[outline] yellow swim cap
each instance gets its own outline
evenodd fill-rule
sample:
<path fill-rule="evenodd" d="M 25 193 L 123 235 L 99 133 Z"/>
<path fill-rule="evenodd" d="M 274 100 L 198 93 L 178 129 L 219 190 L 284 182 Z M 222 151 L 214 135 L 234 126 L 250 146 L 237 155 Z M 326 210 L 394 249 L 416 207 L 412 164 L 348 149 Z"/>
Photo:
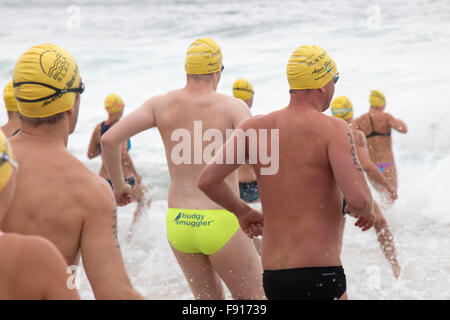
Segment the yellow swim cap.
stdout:
<path fill-rule="evenodd" d="M 15 66 L 13 77 L 14 94 L 18 104 L 20 113 L 27 117 L 34 118 L 48 117 L 68 110 L 72 108 L 76 97 L 76 92 L 81 92 L 84 90 L 76 87 L 80 85 L 80 76 L 77 64 L 72 55 L 62 48 L 52 44 L 42 44 L 42 45 L 31 47 L 20 57 Z"/>
<path fill-rule="evenodd" d="M 233 86 L 233 94 L 235 98 L 237 98 L 241 99 L 244 101 L 246 101 L 253 97 L 254 91 L 252 85 L 246 80 L 242 78 L 236 80 Z"/>
<path fill-rule="evenodd" d="M 345 96 L 339 96 L 334 99 L 331 104 L 331 112 L 334 117 L 337 117 L 346 120 L 351 119 L 353 116 L 352 102 Z"/>
<path fill-rule="evenodd" d="M 338 74 L 337 68 L 334 60 L 325 50 L 319 47 L 311 45 L 306 45 L 298 48 L 290 57 L 287 67 L 287 76 L 290 88 L 295 90 L 323 88 L 334 76 Z"/>
<path fill-rule="evenodd" d="M 121 111 L 124 106 L 124 103 L 122 99 L 119 95 L 113 93 L 107 96 L 104 103 L 106 111 L 111 115 Z"/>
<path fill-rule="evenodd" d="M 385 106 L 386 102 L 384 94 L 380 91 L 376 90 L 372 90 L 370 95 L 369 102 L 370 100 L 370 105 L 374 107 L 381 107 Z"/>
<path fill-rule="evenodd" d="M 13 159 L 12 149 L 8 140 L 2 130 L 0 130 L 0 192 L 6 186 L 12 175 L 13 170 L 16 165 Z"/>
<path fill-rule="evenodd" d="M 194 41 L 188 48 L 186 56 L 185 69 L 188 74 L 200 75 L 201 74 L 209 74 L 214 73 L 222 69 L 222 55 L 221 50 L 219 46 L 213 39 L 209 38 L 202 38 Z"/>
<path fill-rule="evenodd" d="M 11 81 L 6 84 L 6 85 L 3 92 L 3 96 L 6 109 L 11 112 L 17 112 L 19 111 L 18 107 L 17 102 L 14 96 L 12 81 Z"/>

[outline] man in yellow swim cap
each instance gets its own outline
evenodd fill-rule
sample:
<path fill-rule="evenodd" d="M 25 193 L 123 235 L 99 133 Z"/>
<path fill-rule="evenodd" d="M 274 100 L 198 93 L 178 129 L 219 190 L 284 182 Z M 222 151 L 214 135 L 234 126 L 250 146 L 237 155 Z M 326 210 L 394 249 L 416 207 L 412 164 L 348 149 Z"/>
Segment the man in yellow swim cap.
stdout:
<path fill-rule="evenodd" d="M 261 234 L 258 224 L 263 225 L 262 257 L 264 290 L 268 299 L 346 299 L 346 279 L 340 258 L 342 239 L 341 226 L 344 222 L 341 189 L 348 201 L 350 210 L 358 219 L 355 225 L 366 231 L 373 225 L 374 217 L 371 211 L 372 203 L 371 194 L 356 155 L 350 151 L 354 146 L 354 141 L 350 128 L 343 121 L 323 114 L 330 104 L 339 75 L 334 59 L 323 49 L 316 46 L 301 46 L 292 54 L 287 67 L 287 76 L 290 88 L 290 103 L 286 108 L 261 116 L 253 117 L 243 122 L 238 128 L 246 131 L 250 129 L 279 130 L 279 141 L 267 140 L 267 149 L 279 151 L 279 170 L 275 173 L 258 175 L 258 183 L 264 215 L 264 222 L 250 217 L 240 226 L 252 236 Z M 219 153 L 202 172 L 198 182 L 200 188 L 214 201 L 227 209 L 238 208 L 236 215 L 243 215 L 245 211 L 240 205 L 240 199 L 223 184 L 223 179 L 240 165 L 223 164 L 231 145 L 238 139 L 234 133 Z M 258 163 L 253 165 L 256 173 L 267 164 L 258 159 Z M 246 139 L 246 151 L 250 145 Z"/>
<path fill-rule="evenodd" d="M 131 201 L 131 188 L 124 183 L 119 151 L 122 142 L 134 135 L 154 127 L 158 128 L 165 147 L 170 178 L 166 223 L 167 235 L 172 250 L 184 274 L 195 299 L 225 299 L 225 294 L 222 285 L 222 279 L 235 299 L 252 299 L 264 297 L 261 278 L 261 265 L 253 243 L 239 227 L 238 219 L 230 212 L 224 209 L 206 197 L 197 187 L 197 179 L 210 157 L 211 150 L 216 150 L 223 144 L 227 131 L 232 130 L 242 121 L 249 117 L 248 106 L 241 100 L 216 92 L 223 68 L 221 48 L 212 38 L 200 38 L 191 43 L 186 54 L 185 66 L 187 82 L 184 88 L 174 90 L 148 99 L 141 107 L 118 122 L 102 136 L 101 142 L 103 159 L 112 181 L 116 198 L 119 205 L 125 205 Z M 238 186 L 237 173 L 232 173 L 226 180 L 238 196 Z M 252 210 L 243 200 L 242 205 Z"/>
<path fill-rule="evenodd" d="M 258 189 L 258 184 L 255 173 L 250 164 L 244 164 L 238 168 L 238 174 L 240 197 L 243 200 L 248 203 L 254 203 L 259 202 L 260 195 Z M 248 80 L 242 78 L 238 78 L 233 85 L 233 96 L 244 101 L 247 105 L 250 110 L 253 104 L 254 92 L 253 87 Z M 254 243 L 258 253 L 260 256 L 261 250 L 261 238 L 253 238 Z"/>
<path fill-rule="evenodd" d="M 0 230 L 0 281 L 1 285 L 0 300 L 60 300 L 79 299 L 77 290 L 68 288 L 67 264 L 58 249 L 49 241 L 41 237 L 20 235 L 15 233 L 5 233 Z M 0 222 L 11 205 L 15 188 L 17 164 L 14 159 L 11 147 L 4 133 L 0 129 Z"/>
<path fill-rule="evenodd" d="M 12 81 L 11 81 L 6 84 L 3 93 L 4 102 L 7 112 L 8 119 L 7 123 L 3 125 L 0 129 L 4 132 L 7 137 L 10 137 L 16 134 L 20 129 L 21 124 L 20 123 L 19 111 L 16 99 L 15 99 L 13 90 Z"/>
<path fill-rule="evenodd" d="M 129 230 L 128 240 L 131 240 L 134 228 L 143 213 L 148 210 L 151 204 L 151 197 L 146 186 L 142 182 L 142 177 L 138 173 L 128 152 L 131 147 L 131 143 L 129 139 L 123 143 L 121 149 L 121 157 L 123 173 L 125 178 L 125 182 L 132 186 L 133 197 L 137 203 L 136 209 L 133 216 L 133 220 Z M 119 95 L 113 93 L 108 95 L 105 100 L 105 109 L 108 114 L 108 119 L 98 124 L 95 128 L 92 134 L 87 155 L 90 160 L 102 154 L 101 153 L 100 138 L 108 130 L 120 120 L 123 114 L 125 105 L 122 99 Z M 107 171 L 102 161 L 102 165 L 99 174 L 102 178 L 106 179 L 112 188 L 112 184 Z"/>
<path fill-rule="evenodd" d="M 240 195 L 241 199 L 248 203 L 255 202 L 259 200 L 259 195 L 257 182 L 255 173 L 251 166 L 247 164 L 243 164 L 238 170 L 239 183 Z M 252 107 L 253 101 L 254 92 L 253 87 L 246 79 L 240 78 L 235 81 L 233 88 L 233 97 L 243 100 L 247 104 L 249 109 Z"/>
<path fill-rule="evenodd" d="M 367 139 L 368 148 L 370 157 L 377 167 L 380 172 L 386 177 L 395 188 L 396 192 L 398 187 L 397 171 L 392 146 L 392 140 L 391 133 L 392 129 L 401 133 L 407 133 L 407 125 L 402 121 L 393 117 L 391 114 L 384 112 L 386 105 L 386 99 L 383 93 L 378 90 L 372 90 L 369 98 L 370 108 L 369 112 L 355 119 L 355 125 L 357 129 L 362 131 Z M 369 175 L 369 179 L 377 191 L 384 195 L 382 186 Z M 392 202 L 393 198 L 385 200 Z"/>
<path fill-rule="evenodd" d="M 80 95 L 84 90 L 77 64 L 72 55 L 61 47 L 51 44 L 43 44 L 30 48 L 20 57 L 15 66 L 13 78 L 14 95 L 18 103 L 22 123 L 20 132 L 10 140 L 15 151 L 20 170 L 17 175 L 16 191 L 12 203 L 0 225 L 5 232 L 15 232 L 27 235 L 36 235 L 41 236 L 53 242 L 63 255 L 68 265 L 78 265 L 80 254 L 95 297 L 99 299 L 137 299 L 142 298 L 133 288 L 127 275 L 117 237 L 116 210 L 111 189 L 106 181 L 96 175 L 80 161 L 67 151 L 68 136 L 74 131 L 77 121 L 80 102 Z"/>
<path fill-rule="evenodd" d="M 390 195 L 393 200 L 397 199 L 396 189 L 378 169 L 371 160 L 368 152 L 367 143 L 364 133 L 354 127 L 353 118 L 353 107 L 351 102 L 347 96 L 339 96 L 332 101 L 331 108 L 331 112 L 334 117 L 340 118 L 346 121 L 352 129 L 352 133 L 355 139 L 356 153 L 363 169 L 370 178 L 385 189 Z M 386 220 L 382 213 L 378 204 L 374 199 L 373 204 L 373 213 L 376 219 L 374 224 L 374 228 L 383 252 L 391 267 L 395 277 L 399 278 L 400 272 L 400 268 L 396 255 L 394 239 Z"/>

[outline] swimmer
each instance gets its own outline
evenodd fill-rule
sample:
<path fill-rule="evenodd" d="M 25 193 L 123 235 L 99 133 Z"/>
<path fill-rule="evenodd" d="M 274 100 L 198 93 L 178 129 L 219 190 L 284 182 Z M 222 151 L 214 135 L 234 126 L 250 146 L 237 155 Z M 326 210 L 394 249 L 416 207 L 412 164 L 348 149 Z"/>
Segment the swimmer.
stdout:
<path fill-rule="evenodd" d="M 199 188 L 211 199 L 236 215 L 243 230 L 251 237 L 263 234 L 261 258 L 264 270 L 263 277 L 264 290 L 268 299 L 346 299 L 346 279 L 340 256 L 342 241 L 342 225 L 345 221 L 342 211 L 343 202 L 341 189 L 349 204 L 348 208 L 357 219 L 355 225 L 365 231 L 371 228 L 374 222 L 371 194 L 357 157 L 354 153 L 354 140 L 350 128 L 342 121 L 323 114 L 330 104 L 339 75 L 335 62 L 325 50 L 316 46 L 301 46 L 292 54 L 287 67 L 287 75 L 290 88 L 290 104 L 285 108 L 266 115 L 252 117 L 240 124 L 239 128 L 245 131 L 249 129 L 272 131 L 278 129 L 279 141 L 268 139 L 267 147 L 272 153 L 279 154 L 279 170 L 268 174 L 261 170 L 270 166 L 258 158 L 258 163 L 252 166 L 257 176 L 264 218 L 254 210 L 248 208 L 233 192 L 224 179 L 240 166 L 237 160 L 242 154 L 227 155 L 227 150 L 238 141 L 236 131 L 209 164 L 203 169 L 198 182 Z M 228 155 L 234 157 L 234 164 L 223 164 Z M 249 152 L 249 139 L 244 139 L 246 158 Z"/>
<path fill-rule="evenodd" d="M 260 198 L 257 179 L 252 167 L 248 164 L 244 164 L 238 168 L 238 174 L 240 197 L 243 200 L 248 203 L 253 203 L 260 202 L 259 198 Z M 253 87 L 246 79 L 240 78 L 236 80 L 233 86 L 233 96 L 242 100 L 246 103 L 250 110 L 253 104 L 254 92 Z M 261 253 L 261 239 L 254 237 L 253 240 L 257 251 L 260 256 Z"/>
<path fill-rule="evenodd" d="M 37 236 L 28 236 L 12 233 L 3 233 L 0 229 L 0 300 L 75 300 L 79 297 L 76 289 L 70 289 L 67 285 L 68 281 L 66 272 L 68 267 L 63 257 L 56 247 L 49 241 Z M 16 171 L 18 167 L 13 155 L 11 147 L 4 133 L 0 129 L 0 222 L 10 206 L 14 192 Z"/>
<path fill-rule="evenodd" d="M 125 178 L 125 182 L 132 186 L 133 198 L 136 199 L 137 206 L 133 216 L 133 220 L 129 231 L 128 240 L 131 240 L 134 227 L 144 212 L 150 208 L 151 202 L 151 197 L 146 186 L 142 184 L 142 177 L 137 173 L 128 151 L 131 147 L 131 143 L 129 139 L 121 145 L 121 157 L 123 173 Z M 108 119 L 98 124 L 95 128 L 91 138 L 87 155 L 89 159 L 93 159 L 101 154 L 100 138 L 104 133 L 120 120 L 123 114 L 125 105 L 121 97 L 116 94 L 109 94 L 105 100 L 105 108 L 108 114 Z M 103 178 L 107 180 L 111 187 L 113 187 L 111 181 L 103 163 L 99 175 Z"/>
<path fill-rule="evenodd" d="M 391 133 L 393 129 L 401 133 L 407 133 L 407 125 L 402 121 L 393 117 L 391 114 L 384 112 L 386 105 L 386 100 L 384 94 L 377 90 L 372 90 L 369 98 L 370 106 L 369 112 L 355 119 L 355 125 L 356 129 L 361 130 L 367 139 L 368 150 L 371 159 L 379 170 L 389 181 L 395 188 L 396 193 L 398 186 L 397 173 L 392 146 L 392 140 Z M 369 179 L 377 191 L 383 192 L 383 187 L 369 175 Z M 387 199 L 392 203 L 392 200 Z"/>
<path fill-rule="evenodd" d="M 6 124 L 1 127 L 0 128 L 8 138 L 18 133 L 21 125 L 20 120 L 20 116 L 19 111 L 16 100 L 14 96 L 13 90 L 12 81 L 11 81 L 6 84 L 3 93 L 4 102 L 7 112 L 8 120 Z"/>
<path fill-rule="evenodd" d="M 14 92 L 21 115 L 21 131 L 10 140 L 20 168 L 16 176 L 16 189 L 11 205 L 0 226 L 3 231 L 29 235 L 41 236 L 51 241 L 59 249 L 68 265 L 78 266 L 81 253 L 83 265 L 96 299 L 142 299 L 141 295 L 133 289 L 127 274 L 118 240 L 117 217 L 113 193 L 107 182 L 90 170 L 67 150 L 68 137 L 75 129 L 77 122 L 81 95 L 85 88 L 76 62 L 72 55 L 62 48 L 55 45 L 46 43 L 29 48 L 19 59 L 15 66 L 13 77 Z"/>
<path fill-rule="evenodd" d="M 206 197 L 197 187 L 197 180 L 208 159 L 201 157 L 209 152 L 203 142 L 197 140 L 203 136 L 202 128 L 212 130 L 216 134 L 226 138 L 226 131 L 234 129 L 249 116 L 248 106 L 241 100 L 216 92 L 223 68 L 220 46 L 211 38 L 201 38 L 193 42 L 188 49 L 185 62 L 187 78 L 186 86 L 148 99 L 140 108 L 126 116 L 107 132 L 101 139 L 104 162 L 112 181 L 118 205 L 125 205 L 131 201 L 131 187 L 124 182 L 119 153 L 121 142 L 143 131 L 157 126 L 164 144 L 170 177 L 170 182 L 166 220 L 166 227 L 169 244 L 184 274 L 195 299 L 225 299 L 225 294 L 222 283 L 224 281 L 234 299 L 264 299 L 261 276 L 262 270 L 260 261 L 252 241 L 246 237 L 234 215 Z M 237 174 L 231 174 L 227 179 L 235 195 L 239 194 Z M 220 147 L 225 141 L 218 141 Z"/>
<path fill-rule="evenodd" d="M 345 96 L 339 96 L 332 101 L 331 108 L 331 112 L 333 116 L 345 120 L 349 125 L 355 138 L 356 152 L 362 167 L 366 173 L 374 181 L 381 186 L 383 186 L 390 195 L 392 200 L 397 199 L 396 189 L 382 173 L 377 168 L 373 162 L 372 162 L 368 153 L 366 139 L 364 133 L 353 127 L 353 109 L 351 101 Z M 393 273 L 397 279 L 400 275 L 400 267 L 397 259 L 394 239 L 386 220 L 382 213 L 380 208 L 376 201 L 373 201 L 373 206 L 372 211 L 375 217 L 374 228 L 381 248 L 392 269 Z"/>
<path fill-rule="evenodd" d="M 238 168 L 239 186 L 241 199 L 248 203 L 259 202 L 259 196 L 258 185 L 255 174 L 252 167 L 247 164 L 245 164 Z M 253 103 L 254 91 L 252 85 L 246 80 L 242 78 L 236 80 L 233 86 L 233 96 L 242 100 L 246 103 L 249 109 L 251 108 Z"/>

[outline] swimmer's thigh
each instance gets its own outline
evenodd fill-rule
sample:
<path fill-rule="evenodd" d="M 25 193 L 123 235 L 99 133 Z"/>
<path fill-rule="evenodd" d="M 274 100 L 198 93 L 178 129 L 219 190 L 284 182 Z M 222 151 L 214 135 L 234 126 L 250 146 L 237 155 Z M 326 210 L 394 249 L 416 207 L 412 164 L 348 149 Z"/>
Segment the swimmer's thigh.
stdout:
<path fill-rule="evenodd" d="M 217 252 L 209 257 L 213 267 L 219 275 L 224 281 L 231 293 L 234 299 L 265 299 L 262 283 L 262 275 L 263 271 L 260 260 L 257 254 L 253 241 L 246 236 L 243 231 L 239 228 L 226 244 Z"/>
<path fill-rule="evenodd" d="M 194 253 L 185 253 L 173 248 L 171 244 L 170 246 L 182 270 L 195 299 L 202 300 L 212 299 L 217 300 L 224 299 L 225 297 L 221 280 L 214 270 L 207 256 L 202 254 Z"/>
<path fill-rule="evenodd" d="M 398 191 L 398 183 L 396 166 L 394 165 L 385 169 L 383 172 L 384 175 L 388 180 L 395 188 L 396 191 Z"/>

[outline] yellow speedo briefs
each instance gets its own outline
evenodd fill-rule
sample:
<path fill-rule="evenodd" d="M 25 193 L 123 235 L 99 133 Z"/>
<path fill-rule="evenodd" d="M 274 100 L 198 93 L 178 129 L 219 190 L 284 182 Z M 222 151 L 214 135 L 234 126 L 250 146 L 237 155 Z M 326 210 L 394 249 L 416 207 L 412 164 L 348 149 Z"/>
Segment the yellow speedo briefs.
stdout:
<path fill-rule="evenodd" d="M 234 214 L 224 209 L 206 210 L 169 208 L 166 217 L 166 226 L 168 239 L 171 245 L 179 251 L 186 253 L 199 253 L 207 255 L 212 255 L 221 249 L 235 233 L 239 227 L 238 220 Z"/>

